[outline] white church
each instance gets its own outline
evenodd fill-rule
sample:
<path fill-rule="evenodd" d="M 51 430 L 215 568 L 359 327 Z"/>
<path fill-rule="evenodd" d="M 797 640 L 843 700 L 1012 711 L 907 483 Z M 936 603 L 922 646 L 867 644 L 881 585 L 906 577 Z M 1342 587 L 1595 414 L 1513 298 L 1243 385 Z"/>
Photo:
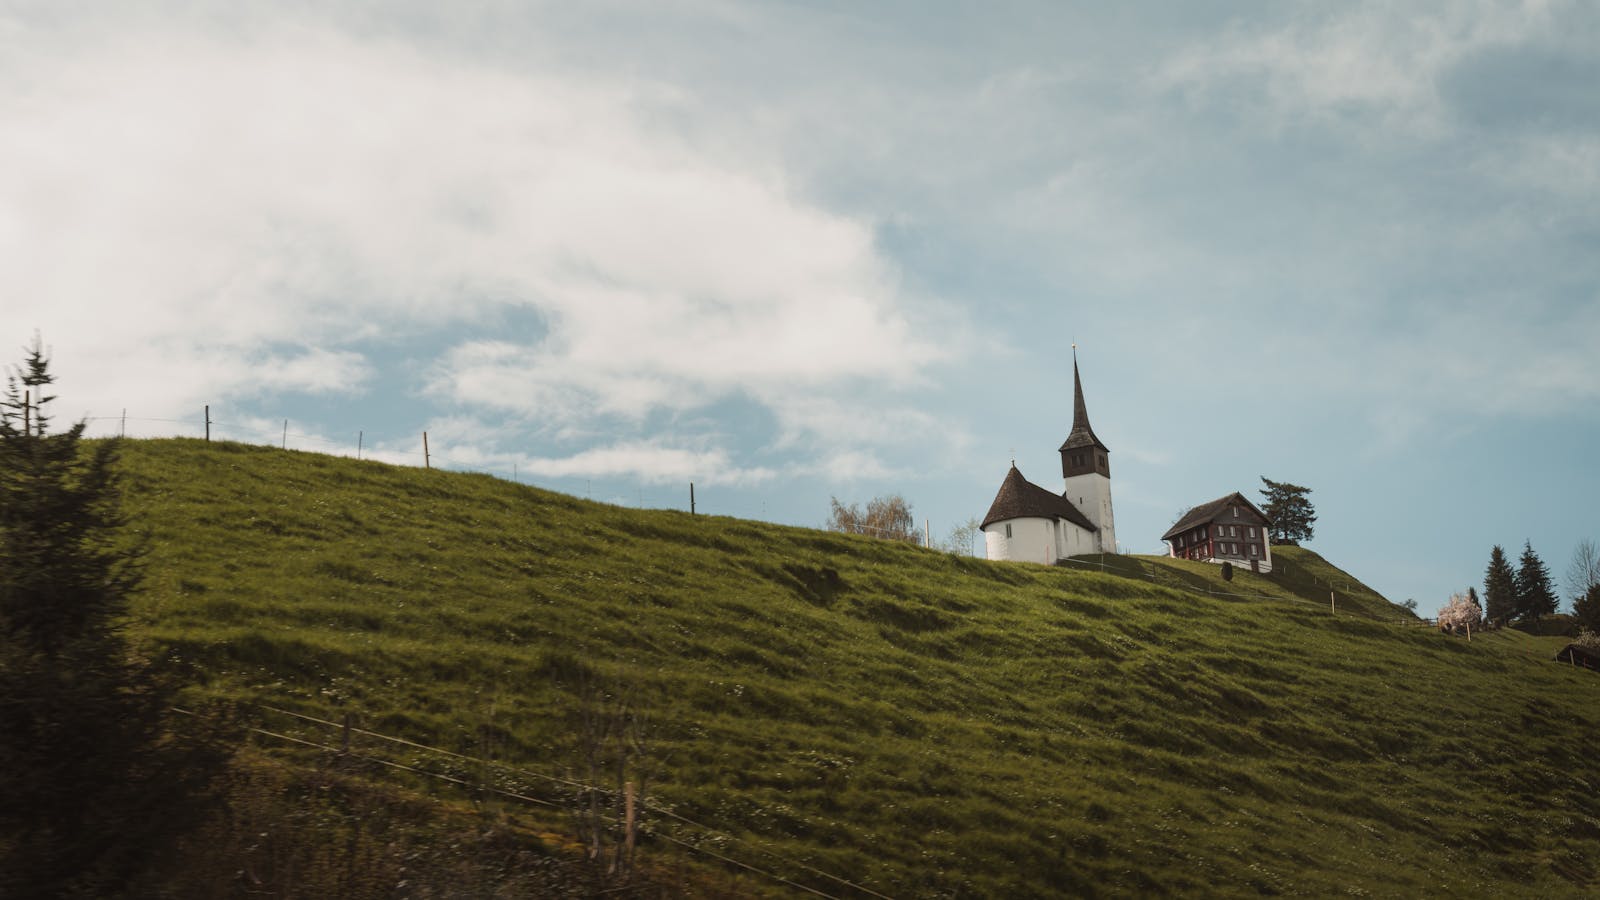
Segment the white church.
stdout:
<path fill-rule="evenodd" d="M 1116 552 L 1108 457 L 1109 451 L 1091 429 L 1074 352 L 1074 416 L 1070 434 L 1060 448 L 1065 489 L 1060 495 L 1026 480 L 1013 462 L 981 526 L 985 536 L 986 555 L 989 560 L 1013 560 L 1052 564 L 1060 559 L 1083 554 Z"/>

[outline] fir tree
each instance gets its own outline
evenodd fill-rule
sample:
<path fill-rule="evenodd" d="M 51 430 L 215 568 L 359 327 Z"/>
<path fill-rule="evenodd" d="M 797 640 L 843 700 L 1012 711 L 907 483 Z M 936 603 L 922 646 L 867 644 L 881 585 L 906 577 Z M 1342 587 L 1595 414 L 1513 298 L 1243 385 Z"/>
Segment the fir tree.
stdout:
<path fill-rule="evenodd" d="M 1312 489 L 1290 483 L 1273 481 L 1262 476 L 1261 480 L 1267 486 L 1260 492 L 1265 500 L 1261 511 L 1273 522 L 1267 531 L 1273 544 L 1297 545 L 1301 542 L 1311 540 L 1314 534 L 1315 510 L 1307 496 Z"/>
<path fill-rule="evenodd" d="M 48 360 L 36 339 L 21 369 L 11 374 L 0 410 L 0 896 L 116 896 L 140 891 L 138 878 L 159 863 L 172 838 L 199 814 L 198 798 L 221 759 L 209 738 L 193 739 L 168 728 L 174 689 L 133 653 L 121 629 L 129 599 L 140 583 L 139 554 L 124 539 L 114 441 L 85 446 L 82 422 L 61 433 L 49 434 Z"/>
<path fill-rule="evenodd" d="M 1573 601 L 1573 614 L 1579 625 L 1585 627 L 1594 632 L 1600 633 L 1600 581 L 1592 584 L 1584 595 Z"/>
<path fill-rule="evenodd" d="M 1525 542 L 1525 550 L 1521 557 L 1515 579 L 1516 593 L 1516 611 L 1519 618 L 1537 620 L 1542 616 L 1553 614 L 1558 607 L 1558 601 L 1552 588 L 1548 569 L 1531 547 L 1531 542 Z"/>
<path fill-rule="evenodd" d="M 1490 561 L 1486 572 L 1484 597 L 1486 618 L 1497 625 L 1506 623 L 1515 616 L 1517 608 L 1517 593 L 1514 574 L 1503 550 L 1498 544 L 1492 548 Z"/>

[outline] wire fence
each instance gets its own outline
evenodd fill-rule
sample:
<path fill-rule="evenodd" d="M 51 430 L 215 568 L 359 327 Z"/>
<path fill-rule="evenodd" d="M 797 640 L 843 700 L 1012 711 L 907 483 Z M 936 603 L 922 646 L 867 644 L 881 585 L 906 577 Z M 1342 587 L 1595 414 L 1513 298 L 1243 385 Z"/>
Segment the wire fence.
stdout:
<path fill-rule="evenodd" d="M 338 722 L 263 704 L 247 708 L 256 714 L 256 724 L 245 729 L 255 737 L 316 752 L 335 760 L 365 764 L 479 795 L 558 812 L 577 814 L 589 795 L 599 795 L 614 807 L 619 791 L 563 776 L 555 776 L 358 727 L 350 715 Z M 666 805 L 644 798 L 639 833 L 648 840 L 657 840 L 717 863 L 814 896 L 839 900 L 853 896 L 892 900 L 879 891 L 754 844 L 727 831 L 682 815 Z M 610 828 L 620 833 L 625 823 L 613 816 L 604 816 Z M 197 716 L 193 711 L 174 708 L 180 715 Z"/>
<path fill-rule="evenodd" d="M 400 439 L 359 429 L 342 437 L 304 430 L 291 419 L 247 419 L 213 418 L 209 406 L 193 419 L 135 416 L 124 411 L 116 415 L 91 415 L 84 418 L 94 435 L 136 438 L 188 437 L 216 441 L 227 441 L 421 468 L 431 468 L 485 475 L 618 506 L 649 509 L 670 509 L 767 521 L 770 514 L 766 499 L 749 499 L 748 491 L 727 491 L 717 484 L 695 483 L 691 478 L 674 484 L 609 477 L 548 474 L 547 460 L 532 459 L 510 452 L 490 452 L 456 445 L 451 436 L 423 431 Z"/>
<path fill-rule="evenodd" d="M 1076 557 L 1065 557 L 1057 560 L 1057 566 L 1076 566 L 1097 570 L 1107 574 L 1147 581 L 1154 585 L 1210 596 L 1233 599 L 1267 601 L 1282 601 L 1321 607 L 1322 602 L 1284 594 L 1251 593 L 1198 586 L 1170 573 L 1157 574 L 1144 571 L 1130 571 L 1125 563 L 1107 565 L 1105 560 L 1111 554 L 1102 554 L 1093 560 Z M 1388 616 L 1365 609 L 1338 608 L 1338 593 L 1342 589 L 1347 596 L 1351 595 L 1350 582 L 1339 583 L 1322 581 L 1313 577 L 1312 582 L 1329 590 L 1330 598 L 1327 607 L 1331 614 L 1342 614 L 1371 620 L 1408 626 L 1432 626 L 1432 622 L 1426 619 L 1408 619 L 1398 616 Z M 1280 561 L 1276 565 L 1281 573 L 1286 570 L 1287 564 Z"/>
<path fill-rule="evenodd" d="M 91 415 L 84 419 L 97 435 L 139 438 L 190 437 L 214 441 L 227 441 L 400 465 L 485 475 L 617 506 L 645 509 L 666 509 L 771 522 L 768 502 L 760 498 L 751 499 L 749 490 L 726 491 L 718 484 L 709 485 L 688 479 L 672 485 L 615 478 L 541 475 L 536 459 L 532 467 L 518 462 L 515 454 L 502 453 L 491 457 L 474 450 L 464 453 L 438 435 L 420 431 L 415 438 L 374 440 L 362 429 L 343 439 L 296 429 L 292 419 L 238 421 L 212 418 L 209 406 L 195 420 L 131 416 L 124 411 L 116 416 Z M 965 555 L 980 555 L 976 540 L 964 548 L 954 547 L 950 539 L 941 540 L 925 518 L 920 528 L 914 526 L 908 534 L 917 545 Z M 863 525 L 856 532 L 883 538 L 905 540 L 908 532 Z"/>

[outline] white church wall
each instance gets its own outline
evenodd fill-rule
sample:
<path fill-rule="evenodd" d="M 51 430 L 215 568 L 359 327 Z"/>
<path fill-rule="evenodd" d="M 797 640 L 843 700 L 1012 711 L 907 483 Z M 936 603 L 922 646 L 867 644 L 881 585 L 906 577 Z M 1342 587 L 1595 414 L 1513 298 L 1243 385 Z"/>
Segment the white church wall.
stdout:
<path fill-rule="evenodd" d="M 1058 543 L 1058 556 L 1062 558 L 1092 553 L 1096 552 L 1095 534 L 1069 522 L 1058 521 L 1058 530 L 1060 534 L 1060 539 Z"/>
<path fill-rule="evenodd" d="M 1020 518 L 993 523 L 985 529 L 986 557 L 991 560 L 1009 560 L 1035 562 L 1050 564 L 1056 560 L 1054 528 L 1051 520 L 1039 518 Z M 1009 525 L 1010 537 L 1006 536 Z"/>

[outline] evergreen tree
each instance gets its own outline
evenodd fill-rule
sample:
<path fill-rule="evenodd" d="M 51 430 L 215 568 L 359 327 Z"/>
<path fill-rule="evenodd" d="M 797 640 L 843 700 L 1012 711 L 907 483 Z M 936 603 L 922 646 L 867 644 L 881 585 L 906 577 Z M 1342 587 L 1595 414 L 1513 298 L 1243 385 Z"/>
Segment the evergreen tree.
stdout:
<path fill-rule="evenodd" d="M 83 423 L 57 434 L 48 434 L 48 362 L 37 339 L 21 369 L 11 374 L 0 409 L 0 896 L 116 896 L 141 891 L 136 880 L 158 862 L 173 837 L 199 814 L 198 798 L 221 759 L 212 741 L 177 735 L 167 726 L 174 689 L 133 653 L 121 629 L 129 598 L 139 585 L 138 552 L 123 538 L 114 442 L 82 444 Z"/>
<path fill-rule="evenodd" d="M 1515 616 L 1517 608 L 1517 593 L 1514 574 L 1503 550 L 1498 544 L 1492 548 L 1490 561 L 1486 572 L 1484 597 L 1485 603 L 1485 615 L 1489 621 L 1498 625 L 1507 623 Z"/>
<path fill-rule="evenodd" d="M 1316 517 L 1313 506 L 1307 496 L 1311 492 L 1309 488 L 1285 482 L 1276 482 L 1261 476 L 1266 488 L 1260 491 L 1265 501 L 1261 511 L 1273 522 L 1267 531 L 1272 543 L 1294 545 L 1313 539 Z"/>
<path fill-rule="evenodd" d="M 1573 613 L 1579 625 L 1586 627 L 1595 633 L 1600 633 L 1600 582 L 1596 582 L 1590 586 L 1585 595 L 1575 600 L 1573 604 Z"/>
<path fill-rule="evenodd" d="M 1516 613 L 1519 618 L 1537 620 L 1542 616 L 1553 614 L 1558 607 L 1558 601 L 1552 588 L 1548 569 L 1531 547 L 1531 542 L 1525 542 L 1525 550 L 1521 557 L 1515 579 L 1516 595 Z"/>

